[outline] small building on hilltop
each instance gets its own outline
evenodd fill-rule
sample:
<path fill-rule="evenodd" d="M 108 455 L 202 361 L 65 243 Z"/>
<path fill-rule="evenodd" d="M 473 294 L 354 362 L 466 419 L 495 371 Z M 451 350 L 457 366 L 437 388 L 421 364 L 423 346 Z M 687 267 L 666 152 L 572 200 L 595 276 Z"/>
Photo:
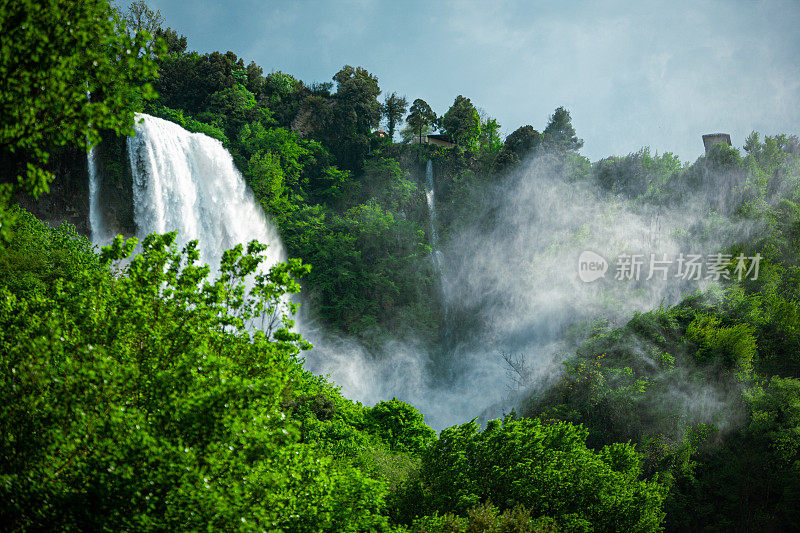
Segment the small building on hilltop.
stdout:
<path fill-rule="evenodd" d="M 455 146 L 450 136 L 449 135 L 432 134 L 419 137 L 416 136 L 412 138 L 411 142 L 421 144 L 432 144 L 438 146 L 447 148 L 451 148 Z"/>
<path fill-rule="evenodd" d="M 703 141 L 706 155 L 710 150 L 713 146 L 717 144 L 724 143 L 730 146 L 732 145 L 730 135 L 725 133 L 715 133 L 711 134 L 706 134 L 702 136 Z"/>

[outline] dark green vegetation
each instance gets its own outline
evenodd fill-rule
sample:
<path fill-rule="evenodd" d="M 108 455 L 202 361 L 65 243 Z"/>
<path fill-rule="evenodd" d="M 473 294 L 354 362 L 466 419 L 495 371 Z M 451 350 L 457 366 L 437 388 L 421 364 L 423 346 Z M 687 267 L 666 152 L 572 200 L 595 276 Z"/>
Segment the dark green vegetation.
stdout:
<path fill-rule="evenodd" d="M 640 203 L 671 204 L 687 192 L 721 185 L 718 177 L 736 193 L 708 200 L 713 208 L 732 211 L 734 220 L 747 218 L 765 224 L 757 236 L 726 251 L 733 257 L 727 268 L 731 278 L 720 288 L 689 296 L 676 306 L 635 315 L 624 327 L 612 328 L 601 320 L 589 327 L 557 386 L 529 397 L 523 415 L 582 424 L 589 430 L 587 444 L 596 449 L 619 442 L 632 442 L 643 455 L 643 470 L 648 477 L 658 478 L 669 490 L 665 505 L 667 530 L 794 531 L 800 522 L 800 333 L 800 209 L 800 148 L 796 137 L 767 137 L 762 144 L 754 133 L 748 140 L 744 159 L 737 150 L 720 145 L 689 167 L 682 167 L 672 155 L 652 156 L 647 149 L 628 156 L 605 159 L 594 165 L 594 177 L 602 187 Z M 758 279 L 737 279 L 735 257 L 742 252 L 746 256 L 762 255 Z M 714 425 L 702 422 L 703 401 L 724 405 L 722 421 Z M 707 393 L 706 399 L 693 405 L 692 394 L 698 390 Z"/>
<path fill-rule="evenodd" d="M 480 433 L 474 423 L 446 430 L 439 439 L 413 407 L 394 399 L 368 408 L 343 398 L 334 386 L 302 369 L 299 353 L 306 345 L 299 335 L 277 326 L 251 334 L 246 326 L 279 316 L 289 325 L 292 308 L 282 304 L 281 295 L 299 290 L 296 280 L 309 270 L 296 259 L 273 267 L 267 275 L 255 275 L 264 247 L 254 242 L 224 254 L 219 280 L 208 280 L 208 268 L 197 264 L 196 241 L 177 251 L 173 234 L 148 236 L 141 253 L 123 267 L 120 263 L 136 244 L 119 239 L 97 256 L 89 242 L 68 227 L 50 229 L 25 211 L 16 217 L 13 239 L 0 252 L 0 344 L 2 348 L 0 394 L 0 519 L 12 530 L 283 530 L 288 531 L 401 530 L 417 516 L 431 515 L 414 526 L 423 529 L 452 518 L 434 513 L 473 511 L 489 498 L 545 523 L 578 530 L 591 525 L 608 528 L 618 518 L 649 531 L 658 527 L 663 490 L 656 481 L 640 481 L 639 455 L 629 444 L 615 444 L 596 453 L 585 446 L 586 431 L 567 424 L 552 425 L 509 419 Z M 541 475 L 540 483 L 528 484 L 529 477 Z"/>
<path fill-rule="evenodd" d="M 48 191 L 48 185 L 54 176 L 47 166 L 51 151 L 65 145 L 88 147 L 98 143 L 100 129 L 120 133 L 132 133 L 134 109 L 156 95 L 147 80 L 158 74 L 152 56 L 161 51 L 144 31 L 131 35 L 118 29 L 119 17 L 107 2 L 56 0 L 45 2 L 33 0 L 5 0 L 0 3 L 0 33 L 2 40 L 0 55 L 0 161 L 5 182 L 0 185 L 0 233 L 8 237 L 9 214 L 5 210 L 13 194 L 21 191 L 37 196 Z M 87 97 L 87 91 L 92 94 L 91 102 Z"/>
<path fill-rule="evenodd" d="M 5 111 L 0 140 L 5 188 L 0 265 L 0 523 L 12 531 L 93 531 L 272 530 L 295 531 L 525 531 L 792 530 L 800 521 L 800 206 L 800 151 L 796 137 L 747 138 L 746 155 L 720 146 L 688 167 L 669 154 L 653 155 L 646 150 L 589 164 L 566 110 L 558 107 L 541 133 L 525 125 L 501 141 L 498 124 L 460 94 L 441 118 L 422 100 L 390 94 L 381 101 L 377 78 L 363 69 L 344 66 L 329 83 L 307 85 L 285 73 L 263 71 L 229 53 L 188 53 L 185 38 L 160 26 L 158 14 L 135 2 L 122 29 L 106 2 L 0 2 L 0 105 Z M 671 205 L 724 184 L 733 192 L 713 197 L 710 207 L 733 218 L 757 221 L 767 228 L 728 252 L 763 256 L 758 280 L 728 281 L 719 289 L 687 297 L 678 305 L 637 315 L 619 328 L 601 321 L 572 331 L 580 340 L 557 384 L 528 398 L 517 415 L 489 422 L 484 431 L 474 421 L 446 429 L 437 437 L 414 407 L 394 399 L 368 408 L 343 397 L 333 384 L 302 369 L 303 338 L 287 329 L 294 309 L 282 297 L 307 285 L 312 307 L 327 324 L 377 345 L 390 331 L 435 341 L 442 322 L 427 233 L 428 212 L 420 183 L 427 159 L 435 162 L 442 241 L 478 216 L 484 195 L 505 173 L 535 154 L 551 156 L 575 180 L 587 180 L 634 205 Z M 134 111 L 147 111 L 219 139 L 229 149 L 261 204 L 277 223 L 293 259 L 263 275 L 256 274 L 263 246 L 255 243 L 225 253 L 219 280 L 197 263 L 196 243 L 176 250 L 173 235 L 150 235 L 141 254 L 127 261 L 134 244 L 120 239 L 99 254 L 68 225 L 53 229 L 10 203 L 10 192 L 46 190 L 48 154 L 64 145 L 86 146 L 131 128 Z M 439 130 L 457 143 L 452 150 L 397 142 L 371 133 L 384 116 L 392 133 L 406 114 L 405 140 Z M 712 426 L 685 404 L 692 389 L 724 391 L 725 422 Z"/>
<path fill-rule="evenodd" d="M 435 339 L 441 324 L 440 303 L 437 299 L 427 234 L 428 214 L 422 183 L 426 159 L 435 158 L 445 168 L 453 167 L 453 175 L 489 175 L 503 144 L 498 135 L 499 125 L 493 118 L 482 119 L 468 98 L 459 96 L 441 121 L 441 129 L 459 143 L 458 151 L 441 151 L 433 147 L 396 144 L 372 133 L 385 117 L 388 131 L 393 132 L 407 113 L 408 133 L 417 134 L 440 126 L 437 116 L 423 100 L 415 100 L 409 109 L 406 99 L 393 92 L 380 101 L 378 79 L 362 68 L 345 66 L 333 76 L 333 83 L 305 84 L 288 74 L 276 71 L 265 76 L 261 67 L 244 61 L 231 52 L 202 55 L 185 50 L 185 43 L 171 30 L 164 30 L 170 52 L 158 58 L 160 77 L 153 83 L 160 97 L 147 105 L 144 110 L 221 140 L 230 151 L 260 203 L 277 224 L 290 256 L 299 257 L 313 266 L 306 283 L 310 307 L 323 321 L 376 347 L 387 333 L 408 333 L 429 342 Z"/>

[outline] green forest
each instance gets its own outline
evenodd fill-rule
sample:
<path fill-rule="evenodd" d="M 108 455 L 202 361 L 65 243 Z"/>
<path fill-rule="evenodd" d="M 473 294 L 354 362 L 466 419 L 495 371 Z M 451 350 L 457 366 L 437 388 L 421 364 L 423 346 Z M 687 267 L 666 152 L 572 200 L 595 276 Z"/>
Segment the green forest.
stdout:
<path fill-rule="evenodd" d="M 361 67 L 345 65 L 326 82 L 309 83 L 228 52 L 201 53 L 144 2 L 115 7 L 104 0 L 0 0 L 0 521 L 8 531 L 379 531 L 414 532 L 788 531 L 800 529 L 800 145 L 796 135 L 750 135 L 741 149 L 718 144 L 691 164 L 649 149 L 590 162 L 565 106 L 522 126 L 503 139 L 500 124 L 461 94 L 439 116 L 425 100 L 380 88 L 378 77 Z M 736 190 L 717 205 L 723 224 L 748 222 L 748 237 L 713 252 L 762 258 L 757 279 L 737 279 L 732 258 L 720 283 L 616 322 L 599 315 L 566 327 L 569 350 L 549 386 L 522 388 L 516 408 L 497 419 L 476 419 L 434 432 L 416 407 L 394 398 L 368 406 L 344 396 L 335 382 L 304 369 L 304 352 L 312 346 L 293 327 L 297 303 L 282 304 L 295 293 L 325 326 L 378 352 L 388 339 L 412 336 L 432 350 L 448 339 L 448 319 L 480 332 L 478 313 L 468 307 L 447 310 L 434 267 L 424 177 L 428 160 L 436 170 L 438 233 L 445 247 L 467 227 L 489 228 L 498 220 L 485 199 L 533 160 L 544 160 L 574 187 L 591 187 L 630 209 L 667 208 L 711 189 L 722 175 Z M 72 157 L 94 146 L 133 135 L 135 113 L 151 114 L 221 141 L 282 238 L 290 259 L 262 272 L 265 243 L 243 243 L 223 254 L 218 277 L 199 261 L 198 241 L 179 248 L 174 233 L 116 239 L 100 250 L 71 224 L 49 225 L 21 206 L 57 193 L 61 173 Z M 693 384 L 727 391 L 724 426 L 677 415 L 673 399 Z M 451 140 L 452 147 L 413 142 L 435 131 Z M 276 327 L 255 328 L 264 316 L 280 315 Z"/>

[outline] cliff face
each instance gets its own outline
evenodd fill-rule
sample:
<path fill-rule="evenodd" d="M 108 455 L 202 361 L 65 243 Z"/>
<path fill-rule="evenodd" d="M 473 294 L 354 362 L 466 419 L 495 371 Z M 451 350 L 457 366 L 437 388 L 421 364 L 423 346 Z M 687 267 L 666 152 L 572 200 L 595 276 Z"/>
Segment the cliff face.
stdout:
<path fill-rule="evenodd" d="M 109 136 L 95 150 L 95 159 L 99 181 L 99 196 L 100 220 L 110 233 L 131 236 L 136 232 L 134 217 L 132 191 L 132 173 L 127 148 L 127 137 Z"/>
<path fill-rule="evenodd" d="M 17 200 L 21 206 L 42 220 L 52 225 L 57 225 L 62 222 L 67 222 L 75 226 L 79 234 L 90 235 L 89 214 L 89 180 L 86 154 L 81 148 L 61 147 L 51 152 L 50 159 L 47 169 L 54 173 L 55 178 L 50 184 L 50 192 L 35 199 L 31 196 L 21 194 L 17 196 Z"/>
<path fill-rule="evenodd" d="M 17 200 L 20 205 L 48 224 L 56 225 L 64 221 L 74 225 L 80 234 L 91 237 L 89 211 L 90 207 L 88 162 L 86 153 L 81 148 L 62 147 L 52 151 L 48 168 L 56 177 L 50 185 L 50 192 L 35 199 L 28 195 L 18 195 Z M 119 137 L 108 132 L 103 136 L 104 140 L 95 150 L 95 159 L 99 182 L 99 194 L 100 220 L 110 233 L 131 236 L 135 234 L 132 194 L 132 178 L 126 144 L 126 137 Z"/>

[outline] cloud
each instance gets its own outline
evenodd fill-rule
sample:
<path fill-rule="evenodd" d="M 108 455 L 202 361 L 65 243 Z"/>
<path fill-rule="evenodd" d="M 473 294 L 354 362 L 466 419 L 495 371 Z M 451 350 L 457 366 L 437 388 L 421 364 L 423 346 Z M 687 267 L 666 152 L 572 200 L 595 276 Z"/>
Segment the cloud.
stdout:
<path fill-rule="evenodd" d="M 765 134 L 794 133 L 800 120 L 800 72 L 795 63 L 800 51 L 800 4 L 792 1 L 730 2 L 571 2 L 556 4 L 506 0 L 502 2 L 391 3 L 356 0 L 342 3 L 240 2 L 194 4 L 189 6 L 176 0 L 157 0 L 152 6 L 162 10 L 169 25 L 188 36 L 191 47 L 204 51 L 231 49 L 267 70 L 283 70 L 308 82 L 327 80 L 344 64 L 365 66 L 380 78 L 383 91 L 394 91 L 425 99 L 439 112 L 445 112 L 457 94 L 463 94 L 500 121 L 506 134 L 527 123 L 541 130 L 557 105 L 569 107 L 578 133 L 586 142 L 584 151 L 593 161 L 609 155 L 623 155 L 645 146 L 678 154 L 683 160 L 692 160 L 702 153 L 701 134 L 719 130 L 729 132 L 738 146 L 753 128 Z"/>

